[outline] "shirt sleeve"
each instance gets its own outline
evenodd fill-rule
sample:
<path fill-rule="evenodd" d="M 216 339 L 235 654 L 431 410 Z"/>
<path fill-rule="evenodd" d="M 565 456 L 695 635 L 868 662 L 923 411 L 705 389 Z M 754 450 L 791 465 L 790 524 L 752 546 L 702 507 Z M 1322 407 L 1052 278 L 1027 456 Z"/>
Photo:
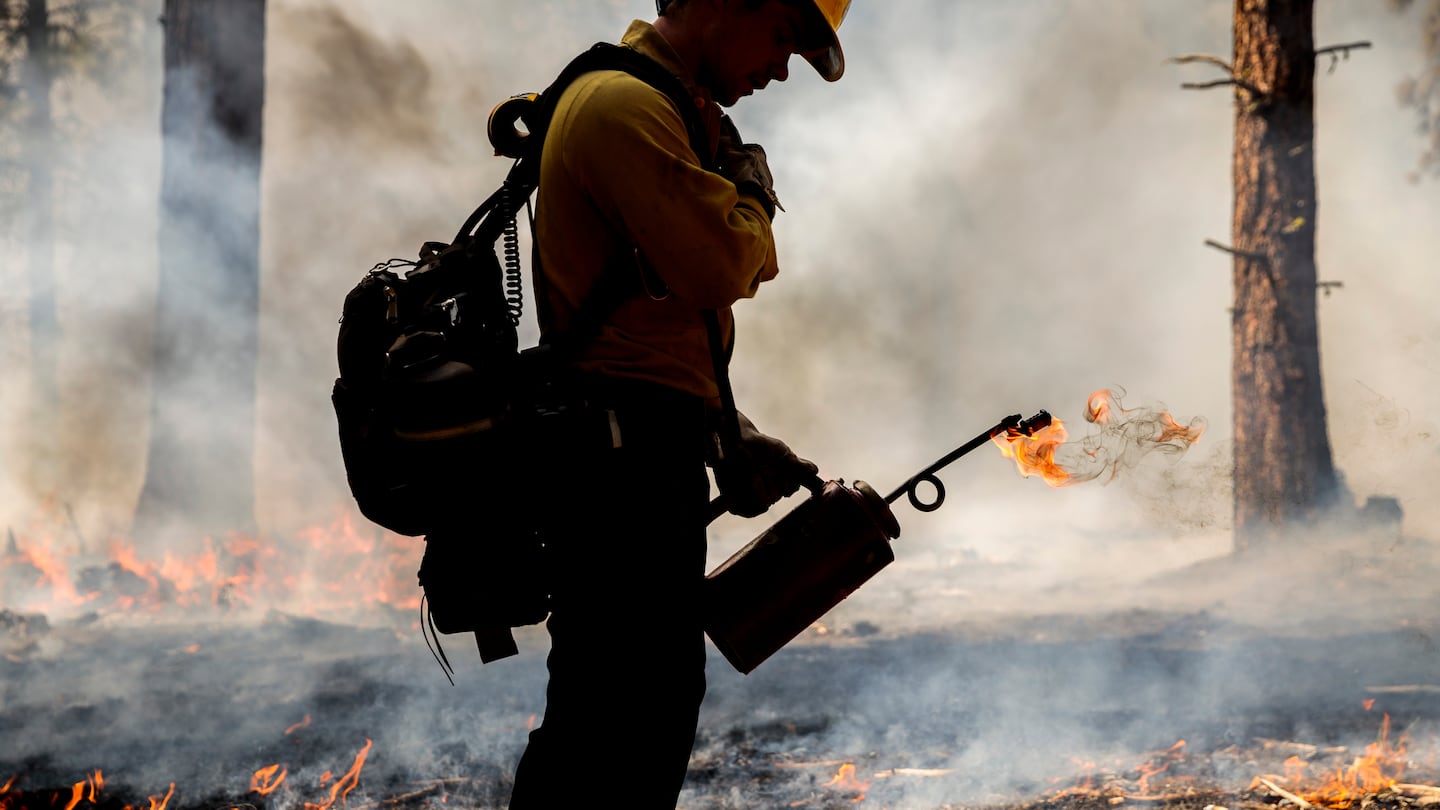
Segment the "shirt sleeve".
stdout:
<path fill-rule="evenodd" d="M 690 144 L 684 122 L 667 95 L 627 74 L 607 71 L 582 81 L 567 112 L 568 133 L 561 163 L 611 224 L 630 237 L 656 275 L 676 297 L 700 308 L 721 308 L 755 294 L 759 284 L 779 273 L 771 224 L 759 201 L 738 192 L 732 182 L 702 167 Z"/>

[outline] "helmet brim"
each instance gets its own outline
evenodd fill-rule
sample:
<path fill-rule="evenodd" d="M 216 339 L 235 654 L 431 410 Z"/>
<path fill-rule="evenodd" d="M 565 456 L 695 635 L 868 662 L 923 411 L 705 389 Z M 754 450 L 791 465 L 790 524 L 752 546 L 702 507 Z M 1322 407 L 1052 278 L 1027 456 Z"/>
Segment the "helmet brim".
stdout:
<path fill-rule="evenodd" d="M 805 58 L 822 78 L 829 82 L 837 81 L 844 75 L 845 63 L 843 51 L 837 39 L 833 44 L 826 48 L 805 53 Z"/>
<path fill-rule="evenodd" d="M 832 82 L 840 79 L 844 72 L 845 64 L 843 50 L 838 38 L 837 30 L 840 20 L 831 21 L 815 2 L 808 2 L 803 5 L 809 8 L 809 15 L 807 42 L 800 52 L 824 80 Z"/>

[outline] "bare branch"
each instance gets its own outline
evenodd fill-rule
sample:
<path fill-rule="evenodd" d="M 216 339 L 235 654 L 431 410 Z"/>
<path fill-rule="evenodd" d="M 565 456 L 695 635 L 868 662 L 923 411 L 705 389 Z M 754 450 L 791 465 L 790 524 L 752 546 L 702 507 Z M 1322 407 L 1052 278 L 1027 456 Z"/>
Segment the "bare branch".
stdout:
<path fill-rule="evenodd" d="M 1208 54 L 1189 54 L 1171 58 L 1169 62 L 1177 64 L 1189 64 L 1193 63 L 1208 64 L 1221 69 L 1229 78 L 1205 82 L 1191 82 L 1181 84 L 1182 89 L 1198 90 L 1226 86 L 1236 86 L 1248 91 L 1252 96 L 1261 97 L 1265 95 L 1257 87 L 1235 76 L 1232 64 L 1217 56 Z"/>
<path fill-rule="evenodd" d="M 1211 239 L 1204 240 L 1205 245 L 1234 256 L 1257 261 L 1268 261 L 1268 257 L 1264 254 L 1239 250 L 1235 248 L 1225 245 Z"/>
<path fill-rule="evenodd" d="M 1327 73 L 1333 73 L 1341 58 L 1348 60 L 1352 49 L 1370 48 L 1372 43 L 1368 41 L 1355 41 L 1357 42 L 1346 43 L 1320 48 L 1315 51 L 1316 56 L 1328 55 L 1331 61 Z"/>
<path fill-rule="evenodd" d="M 1344 58 L 1348 58 L 1349 51 L 1353 49 L 1367 49 L 1373 46 L 1370 41 L 1357 41 L 1355 42 L 1339 44 L 1316 49 L 1315 54 L 1317 56 L 1329 54 L 1333 54 L 1337 52 L 1343 53 Z"/>
<path fill-rule="evenodd" d="M 1202 89 L 1209 89 L 1224 86 L 1236 86 L 1246 90 L 1254 95 L 1263 95 L 1259 89 L 1252 85 L 1237 79 L 1227 79 L 1215 80 L 1207 82 L 1189 83 L 1182 83 L 1181 88 L 1197 90 Z"/>
<path fill-rule="evenodd" d="M 1220 57 L 1208 54 L 1191 54 L 1170 58 L 1169 62 L 1177 64 L 1182 64 L 1199 63 L 1210 64 L 1219 68 L 1224 71 L 1227 75 L 1233 75 L 1233 68 L 1231 64 Z"/>

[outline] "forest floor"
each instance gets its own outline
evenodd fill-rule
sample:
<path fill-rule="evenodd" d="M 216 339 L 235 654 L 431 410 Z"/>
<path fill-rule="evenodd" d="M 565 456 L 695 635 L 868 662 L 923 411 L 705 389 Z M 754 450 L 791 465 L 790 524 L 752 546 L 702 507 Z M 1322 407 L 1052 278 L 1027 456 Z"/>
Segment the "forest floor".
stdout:
<path fill-rule="evenodd" d="M 1309 556 L 1302 572 L 1292 552 L 1205 559 L 1119 587 L 1101 578 L 1048 588 L 1042 599 L 1018 586 L 1027 572 L 970 561 L 961 567 L 898 562 L 888 585 L 865 589 L 746 676 L 712 650 L 706 703 L 681 807 L 690 810 L 775 807 L 1018 810 L 1109 810 L 1123 806 L 1241 810 L 1286 806 L 1410 808 L 1440 801 L 1440 557 L 1429 543 L 1398 541 Z M 513 767 L 542 703 L 545 643 L 540 627 L 519 631 L 520 655 L 482 666 L 464 637 L 441 637 L 456 671 L 451 685 L 407 617 L 365 627 L 271 613 L 252 621 L 145 620 L 98 613 L 64 620 L 0 613 L 0 808 L 132 807 L 203 808 L 503 808 Z M 597 805 L 624 802 L 624 773 L 596 788 Z M 964 591 L 964 615 L 948 615 L 940 603 Z"/>

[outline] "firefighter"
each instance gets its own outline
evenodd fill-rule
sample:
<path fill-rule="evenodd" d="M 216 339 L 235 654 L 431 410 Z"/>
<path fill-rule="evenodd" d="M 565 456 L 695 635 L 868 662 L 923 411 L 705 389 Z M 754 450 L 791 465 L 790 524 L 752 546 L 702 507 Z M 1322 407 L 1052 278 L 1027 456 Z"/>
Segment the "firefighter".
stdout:
<path fill-rule="evenodd" d="M 667 95 L 621 71 L 597 71 L 581 76 L 560 96 L 544 145 L 535 217 L 541 335 L 564 329 L 606 268 L 621 267 L 634 278 L 634 292 L 620 302 L 573 362 L 585 381 L 588 399 L 613 413 L 617 446 L 577 454 L 567 500 L 553 510 L 550 639 L 545 711 L 517 766 L 511 810 L 578 807 L 609 797 L 632 808 L 673 808 L 684 783 L 705 688 L 706 650 L 698 600 L 705 572 L 711 467 L 729 512 L 756 517 L 815 477 L 818 468 L 738 414 L 739 444 L 717 454 L 715 435 L 722 413 L 721 383 L 706 326 L 706 311 L 714 313 L 725 356 L 734 344 L 731 305 L 754 294 L 779 271 L 771 224 L 780 207 L 763 147 L 744 143 L 723 109 L 789 75 L 791 56 L 800 55 L 828 81 L 839 80 L 845 66 L 837 32 L 849 0 L 657 0 L 657 18 L 632 21 L 621 42 L 675 72 L 692 96 L 714 157 L 693 150 L 684 117 Z"/>

